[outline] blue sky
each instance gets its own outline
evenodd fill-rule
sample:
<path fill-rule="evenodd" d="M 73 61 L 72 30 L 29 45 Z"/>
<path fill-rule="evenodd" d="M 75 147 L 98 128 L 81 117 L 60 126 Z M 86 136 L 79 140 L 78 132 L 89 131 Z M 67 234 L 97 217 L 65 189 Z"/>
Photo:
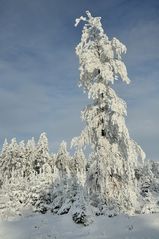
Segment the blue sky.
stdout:
<path fill-rule="evenodd" d="M 87 98 L 77 86 L 79 77 L 78 66 L 78 61 L 74 49 L 80 40 L 81 31 L 82 25 L 78 28 L 74 28 L 74 19 L 85 14 L 85 10 L 90 10 L 93 15 L 102 17 L 103 26 L 107 34 L 111 38 L 114 36 L 127 45 L 128 51 L 124 59 L 128 69 L 129 77 L 132 81 L 128 87 L 119 81 L 115 87 L 119 96 L 127 101 L 128 107 L 128 112 L 127 125 L 131 135 L 142 147 L 146 153 L 148 158 L 159 160 L 159 129 L 158 125 L 159 119 L 159 49 L 158 45 L 159 33 L 159 1 L 155 0 L 148 1 L 144 0 L 91 0 L 0 0 L 0 146 L 6 138 L 10 139 L 16 137 L 18 141 L 31 138 L 33 135 L 37 139 L 41 132 L 45 131 L 48 135 L 51 149 L 55 151 L 58 145 L 63 139 L 69 142 L 72 137 L 79 135 L 83 126 L 80 117 L 80 112 L 87 102 Z"/>

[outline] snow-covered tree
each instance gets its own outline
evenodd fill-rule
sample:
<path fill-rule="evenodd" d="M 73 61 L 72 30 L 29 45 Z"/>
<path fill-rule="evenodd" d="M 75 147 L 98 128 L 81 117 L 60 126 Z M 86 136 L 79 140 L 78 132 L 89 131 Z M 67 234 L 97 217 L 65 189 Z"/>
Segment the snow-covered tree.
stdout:
<path fill-rule="evenodd" d="M 122 99 L 118 97 L 112 86 L 116 80 L 120 79 L 128 85 L 130 82 L 127 73 L 126 67 L 122 60 L 122 54 L 126 53 L 126 48 L 118 39 L 114 38 L 110 40 L 103 30 L 100 17 L 92 17 L 89 11 L 86 11 L 87 16 L 76 19 L 76 27 L 82 19 L 85 23 L 84 28 L 83 28 L 81 40 L 76 49 L 76 53 L 79 58 L 80 68 L 80 85 L 91 100 L 91 104 L 86 107 L 82 113 L 82 119 L 86 122 L 86 126 L 79 137 L 73 139 L 72 144 L 77 147 L 80 148 L 87 144 L 91 144 L 93 150 L 91 164 L 88 174 L 87 180 L 88 192 L 94 199 L 96 195 L 100 196 L 100 201 L 108 205 L 113 204 L 121 210 L 124 211 L 133 210 L 137 202 L 137 190 L 134 170 L 138 163 L 138 160 L 143 160 L 145 155 L 141 148 L 135 141 L 130 138 L 128 130 L 125 123 L 125 116 L 127 115 L 126 104 Z"/>
<path fill-rule="evenodd" d="M 7 141 L 7 140 L 6 138 L 2 147 L 2 150 L 0 156 L 0 189 L 2 184 L 3 184 L 5 176 L 5 173 L 7 169 L 8 157 L 8 145 L 9 145 Z"/>
<path fill-rule="evenodd" d="M 12 174 L 15 170 L 20 172 L 22 165 L 20 148 L 16 140 L 16 138 L 13 138 L 10 144 L 7 143 L 7 141 L 5 141 L 2 149 L 1 158 L 1 166 L 2 174 L 4 181 L 7 178 L 11 178 Z"/>
<path fill-rule="evenodd" d="M 61 207 L 63 206 L 65 208 L 58 214 L 63 214 L 63 210 L 65 211 L 66 209 L 64 204 L 65 204 L 69 196 L 69 192 L 71 180 L 70 165 L 70 156 L 68 151 L 67 150 L 67 145 L 65 141 L 62 141 L 59 147 L 57 154 L 55 158 L 54 177 L 54 207 L 54 212 L 58 212 Z"/>
<path fill-rule="evenodd" d="M 144 164 L 136 169 L 135 172 L 136 177 L 138 182 L 138 188 L 141 196 L 140 199 L 140 204 L 141 212 L 144 213 L 150 213 L 159 212 L 159 164 L 156 162 L 148 160 L 145 160 Z"/>
<path fill-rule="evenodd" d="M 38 173 L 40 173 L 40 172 L 43 168 L 43 166 L 46 162 L 49 163 L 50 159 L 48 144 L 48 141 L 46 133 L 45 132 L 41 134 L 36 147 L 35 156 L 34 160 L 33 165 L 34 170 Z"/>
<path fill-rule="evenodd" d="M 22 169 L 23 172 L 23 176 L 29 178 L 30 174 L 32 173 L 34 169 L 33 168 L 35 158 L 36 150 L 36 144 L 34 139 L 32 136 L 32 139 L 28 140 L 25 146 L 25 158 Z"/>
<path fill-rule="evenodd" d="M 77 150 L 73 156 L 71 162 L 70 169 L 72 173 L 73 179 L 74 177 L 77 182 L 77 183 L 84 186 L 86 179 L 86 159 L 82 149 L 77 149 Z"/>
<path fill-rule="evenodd" d="M 67 150 L 67 145 L 65 141 L 61 141 L 63 142 L 61 143 L 56 157 L 56 163 L 55 161 L 56 166 L 59 171 L 60 176 L 65 182 L 66 177 L 70 177 L 70 171 L 69 167 L 70 161 L 70 156 Z"/>

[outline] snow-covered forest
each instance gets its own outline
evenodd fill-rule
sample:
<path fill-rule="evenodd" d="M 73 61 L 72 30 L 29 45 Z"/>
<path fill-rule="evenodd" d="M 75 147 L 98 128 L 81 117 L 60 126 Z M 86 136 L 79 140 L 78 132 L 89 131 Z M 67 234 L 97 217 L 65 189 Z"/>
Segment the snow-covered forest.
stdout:
<path fill-rule="evenodd" d="M 60 215 L 70 213 L 74 222 L 87 225 L 93 221 L 94 216 L 106 215 L 111 217 L 121 213 L 130 215 L 146 213 L 152 213 L 159 212 L 159 163 L 147 159 L 144 152 L 141 148 L 130 136 L 125 123 L 125 118 L 127 115 L 126 102 L 118 96 L 113 89 L 113 85 L 118 79 L 127 84 L 131 83 L 128 76 L 126 67 L 122 59 L 122 55 L 126 53 L 126 47 L 116 38 L 109 39 L 102 27 L 101 21 L 101 17 L 93 17 L 87 10 L 86 17 L 77 18 L 75 26 L 83 22 L 84 24 L 81 40 L 76 49 L 76 53 L 79 59 L 80 82 L 80 86 L 90 99 L 90 104 L 86 106 L 81 113 L 82 119 L 85 123 L 85 127 L 79 136 L 72 139 L 71 146 L 71 152 L 65 141 L 61 143 L 57 153 L 50 153 L 48 146 L 48 141 L 46 133 L 42 133 L 36 143 L 34 138 L 27 141 L 17 142 L 15 138 L 8 142 L 5 139 L 0 155 L 0 217 L 5 218 L 17 215 L 23 215 L 27 210 L 44 214 L 47 212 Z"/>

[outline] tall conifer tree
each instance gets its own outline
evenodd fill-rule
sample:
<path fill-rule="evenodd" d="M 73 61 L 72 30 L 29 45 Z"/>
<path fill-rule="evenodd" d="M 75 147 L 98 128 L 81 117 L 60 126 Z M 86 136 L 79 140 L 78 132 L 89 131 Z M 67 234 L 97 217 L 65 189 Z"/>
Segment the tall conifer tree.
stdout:
<path fill-rule="evenodd" d="M 90 105 L 87 106 L 82 113 L 82 119 L 86 122 L 86 126 L 79 137 L 73 139 L 72 144 L 78 147 L 82 147 L 89 143 L 92 147 L 91 165 L 88 172 L 87 185 L 89 194 L 95 199 L 97 195 L 99 201 L 107 205 L 112 204 L 121 210 L 125 211 L 130 210 L 135 208 L 137 201 L 137 189 L 134 171 L 139 159 L 144 159 L 145 155 L 141 148 L 135 141 L 130 138 L 128 130 L 125 123 L 125 116 L 127 115 L 126 104 L 122 99 L 118 97 L 112 86 L 116 80 L 120 79 L 128 85 L 130 82 L 127 73 L 126 67 L 122 60 L 122 54 L 126 53 L 126 48 L 118 39 L 114 38 L 110 40 L 103 30 L 100 17 L 92 17 L 91 13 L 87 10 L 86 17 L 80 17 L 76 22 L 75 26 L 77 26 L 81 20 L 85 23 L 83 28 L 81 40 L 76 49 L 76 53 L 79 59 L 80 67 L 80 85 L 87 94 L 91 101 Z"/>

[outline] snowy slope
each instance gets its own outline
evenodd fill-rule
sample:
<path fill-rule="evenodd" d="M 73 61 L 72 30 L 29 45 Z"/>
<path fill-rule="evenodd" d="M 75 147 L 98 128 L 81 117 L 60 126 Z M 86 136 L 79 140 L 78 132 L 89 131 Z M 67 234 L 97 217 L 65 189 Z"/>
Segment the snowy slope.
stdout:
<path fill-rule="evenodd" d="M 122 216 L 122 215 L 111 218 L 105 217 L 100 216 L 95 219 L 94 223 L 87 227 L 73 223 L 72 218 L 68 215 L 58 216 L 49 214 L 41 215 L 37 215 L 33 214 L 35 215 L 24 217 L 20 217 L 7 221 L 0 221 L 0 239 L 58 239 L 73 239 L 77 238 L 94 239 L 159 239 L 159 214 L 154 214 L 134 216 L 135 217 Z"/>

